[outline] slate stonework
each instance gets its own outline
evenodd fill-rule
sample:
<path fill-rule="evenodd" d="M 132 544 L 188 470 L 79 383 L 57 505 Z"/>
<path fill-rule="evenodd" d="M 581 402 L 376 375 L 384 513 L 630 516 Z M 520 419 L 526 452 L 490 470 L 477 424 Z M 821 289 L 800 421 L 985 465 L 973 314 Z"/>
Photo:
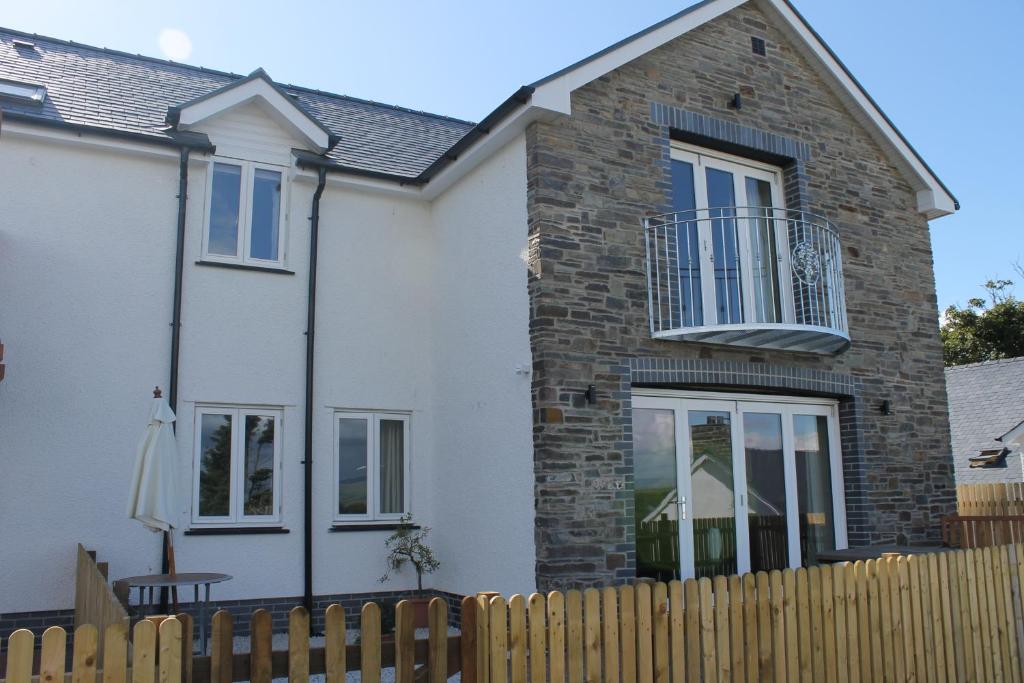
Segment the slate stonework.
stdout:
<path fill-rule="evenodd" d="M 954 490 L 929 229 L 916 207 L 915 192 L 802 57 L 754 6 L 747 4 L 575 91 L 572 116 L 533 124 L 527 131 L 531 335 L 534 369 L 537 576 L 539 589 L 623 582 L 635 575 L 632 482 L 631 386 L 755 389 L 839 397 L 850 543 L 935 542 L 941 515 L 954 511 Z M 665 112 L 685 112 L 717 122 L 710 142 L 747 134 L 751 149 L 773 135 L 790 145 L 776 154 L 793 160 L 784 170 L 787 203 L 828 217 L 841 233 L 851 347 L 836 357 L 654 340 L 650 338 L 641 218 L 669 207 L 668 148 L 670 135 L 686 134 Z M 752 54 L 751 35 L 766 39 L 766 56 Z M 587 404 L 582 393 L 591 382 L 597 386 L 597 405 Z M 742 93 L 742 110 L 726 107 L 735 92 Z M 890 400 L 895 414 L 883 417 L 877 406 Z"/>

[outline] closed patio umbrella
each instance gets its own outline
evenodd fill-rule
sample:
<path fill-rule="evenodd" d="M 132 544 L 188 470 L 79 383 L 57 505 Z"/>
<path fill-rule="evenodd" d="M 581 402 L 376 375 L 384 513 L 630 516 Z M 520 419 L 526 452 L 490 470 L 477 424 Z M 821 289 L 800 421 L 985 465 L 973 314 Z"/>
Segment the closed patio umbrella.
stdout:
<path fill-rule="evenodd" d="M 138 445 L 136 459 L 129 495 L 128 516 L 139 521 L 154 532 L 163 532 L 168 554 L 168 567 L 171 574 L 175 574 L 172 534 L 180 508 L 177 481 L 177 450 L 173 425 L 175 415 L 157 387 L 154 391 L 149 423 Z"/>

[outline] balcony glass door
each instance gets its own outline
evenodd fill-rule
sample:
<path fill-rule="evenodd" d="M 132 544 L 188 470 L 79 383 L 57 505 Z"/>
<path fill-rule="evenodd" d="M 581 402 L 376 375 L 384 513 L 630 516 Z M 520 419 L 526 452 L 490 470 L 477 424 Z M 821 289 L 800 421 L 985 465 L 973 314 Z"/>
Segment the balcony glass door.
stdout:
<path fill-rule="evenodd" d="M 668 392 L 634 395 L 634 456 L 638 575 L 663 580 L 772 570 L 815 564 L 820 551 L 845 546 L 845 513 L 839 457 L 836 407 L 834 402 L 787 398 L 769 402 L 754 396 Z"/>
<path fill-rule="evenodd" d="M 788 306 L 784 299 L 785 265 L 779 255 L 787 253 L 784 231 L 776 230 L 775 211 L 782 208 L 780 185 L 781 172 L 776 168 L 677 144 L 672 150 L 672 187 L 676 229 L 682 326 L 741 324 L 748 322 L 769 323 L 786 322 Z"/>

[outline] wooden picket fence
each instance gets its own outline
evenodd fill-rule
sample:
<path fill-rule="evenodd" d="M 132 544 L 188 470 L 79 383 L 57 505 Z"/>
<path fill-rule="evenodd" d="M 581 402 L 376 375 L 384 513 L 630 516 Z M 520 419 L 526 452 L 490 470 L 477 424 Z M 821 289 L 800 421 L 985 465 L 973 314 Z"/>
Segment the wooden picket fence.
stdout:
<path fill-rule="evenodd" d="M 1003 484 L 985 484 L 961 485 L 957 487 L 958 506 L 957 514 L 942 518 L 942 538 L 945 545 L 962 548 L 976 548 L 1009 544 L 1024 543 L 1024 482 Z"/>
<path fill-rule="evenodd" d="M 210 656 L 192 656 L 193 623 L 186 615 L 139 621 L 130 643 L 124 624 L 110 625 L 102 635 L 106 651 L 102 672 L 97 670 L 96 655 L 100 634 L 93 624 L 75 630 L 70 671 L 65 671 L 67 635 L 60 627 L 46 630 L 36 659 L 34 634 L 17 630 L 6 644 L 6 683 L 228 683 L 267 683 L 286 676 L 291 683 L 308 683 L 310 675 L 325 674 L 326 683 L 344 683 L 347 671 L 359 671 L 361 683 L 380 683 L 382 669 L 394 667 L 395 683 L 441 683 L 458 672 L 463 683 L 650 683 L 788 681 L 1022 681 L 1024 545 L 983 548 L 747 575 L 530 595 L 466 597 L 462 602 L 462 634 L 449 637 L 446 602 L 436 598 L 429 606 L 429 638 L 416 641 L 411 604 L 398 603 L 394 639 L 382 636 L 380 608 L 372 602 L 362 606 L 358 644 L 347 645 L 344 609 L 334 604 L 324 613 L 324 646 L 310 647 L 310 614 L 300 607 L 290 613 L 287 650 L 272 651 L 271 614 L 260 609 L 252 614 L 250 652 L 232 652 L 233 618 L 221 610 L 213 618 Z"/>

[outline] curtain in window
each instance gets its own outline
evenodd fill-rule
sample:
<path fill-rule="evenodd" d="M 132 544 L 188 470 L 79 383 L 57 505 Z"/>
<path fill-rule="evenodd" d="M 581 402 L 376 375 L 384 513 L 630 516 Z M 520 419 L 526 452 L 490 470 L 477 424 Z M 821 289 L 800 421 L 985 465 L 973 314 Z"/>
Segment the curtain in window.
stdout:
<path fill-rule="evenodd" d="M 404 512 L 404 421 L 380 419 L 380 512 L 384 514 Z"/>

